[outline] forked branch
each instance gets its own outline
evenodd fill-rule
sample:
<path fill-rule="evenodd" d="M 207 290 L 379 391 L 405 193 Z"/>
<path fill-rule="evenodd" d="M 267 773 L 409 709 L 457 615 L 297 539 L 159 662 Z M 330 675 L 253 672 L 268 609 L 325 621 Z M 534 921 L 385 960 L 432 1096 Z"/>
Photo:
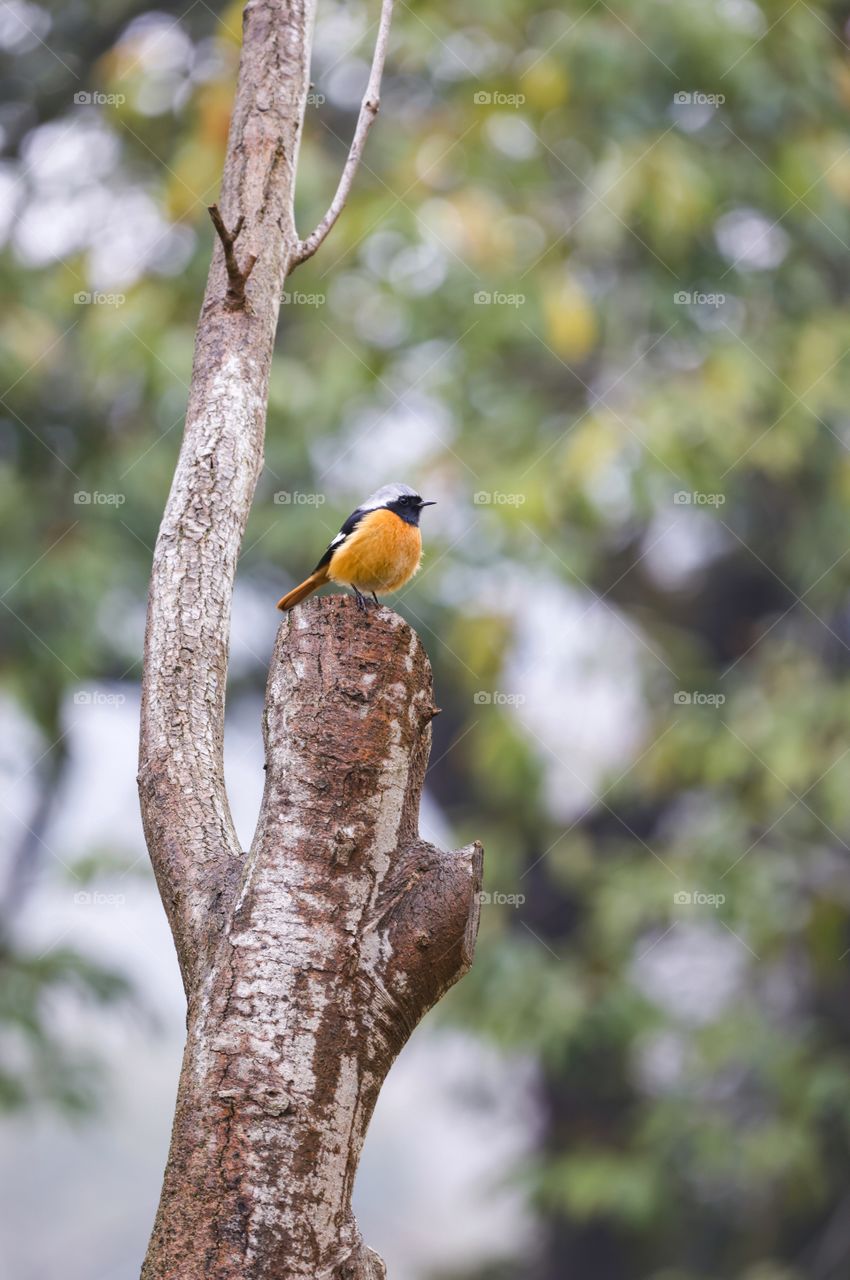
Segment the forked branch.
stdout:
<path fill-rule="evenodd" d="M 245 305 L 245 285 L 257 261 L 257 255 L 251 254 L 246 257 L 244 266 L 240 268 L 234 246 L 244 226 L 245 220 L 244 215 L 240 215 L 232 231 L 227 230 L 217 205 L 213 203 L 208 210 L 224 250 L 225 262 L 229 282 L 224 304 L 227 309 L 233 311 L 239 310 Z"/>
<path fill-rule="evenodd" d="M 378 31 L 368 83 L 361 104 L 353 139 L 337 189 L 326 214 L 311 234 L 297 246 L 290 270 L 311 257 L 324 241 L 337 221 L 346 203 L 362 158 L 367 137 L 380 109 L 380 92 L 391 24 L 394 0 L 382 0 Z"/>

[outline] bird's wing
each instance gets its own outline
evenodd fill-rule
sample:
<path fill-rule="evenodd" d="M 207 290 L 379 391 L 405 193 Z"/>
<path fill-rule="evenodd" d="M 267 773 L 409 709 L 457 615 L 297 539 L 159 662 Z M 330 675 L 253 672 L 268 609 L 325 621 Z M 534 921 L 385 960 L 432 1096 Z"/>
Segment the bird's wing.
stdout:
<path fill-rule="evenodd" d="M 362 508 L 357 508 L 345 521 L 339 531 L 331 541 L 322 557 L 316 566 L 315 572 L 327 566 L 336 550 L 343 544 L 368 512 Z"/>

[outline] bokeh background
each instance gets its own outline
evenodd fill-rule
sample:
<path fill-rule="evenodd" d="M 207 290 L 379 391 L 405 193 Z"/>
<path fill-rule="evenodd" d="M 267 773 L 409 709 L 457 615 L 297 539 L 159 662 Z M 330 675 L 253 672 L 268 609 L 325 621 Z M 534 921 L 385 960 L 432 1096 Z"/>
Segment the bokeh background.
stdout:
<path fill-rule="evenodd" d="M 261 793 L 260 705 L 280 593 L 310 569 L 342 518 L 379 482 L 403 478 L 440 504 L 425 513 L 426 565 L 396 603 L 431 653 L 439 705 L 422 831 L 443 845 L 484 839 L 488 870 L 475 969 L 425 1022 L 391 1074 L 370 1133 L 356 1195 L 365 1232 L 398 1280 L 833 1280 L 850 1275 L 850 683 L 850 315 L 850 64 L 846 4 L 779 0 L 570 0 L 564 9 L 526 0 L 399 0 L 380 115 L 346 213 L 320 254 L 290 279 L 272 377 L 267 456 L 238 571 L 228 705 L 228 778 L 238 828 L 247 846 Z M 196 317 L 213 239 L 205 208 L 217 195 L 240 40 L 238 5 L 2 1 L 0 484 L 2 495 L 0 671 L 0 1016 L 4 1275 L 20 1280 L 128 1280 L 139 1273 L 165 1158 L 184 1024 L 177 964 L 144 852 L 134 787 L 139 664 L 149 559 L 179 446 Z M 377 4 L 321 2 L 298 199 L 302 235 L 321 217 L 339 174 L 372 54 Z"/>

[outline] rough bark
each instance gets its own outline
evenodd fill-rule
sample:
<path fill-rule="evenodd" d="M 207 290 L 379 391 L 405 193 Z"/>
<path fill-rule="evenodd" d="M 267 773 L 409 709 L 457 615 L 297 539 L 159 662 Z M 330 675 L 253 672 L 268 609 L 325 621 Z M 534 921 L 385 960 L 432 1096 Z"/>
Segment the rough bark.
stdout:
<path fill-rule="evenodd" d="M 239 873 L 241 855 L 224 787 L 222 757 L 224 698 L 233 581 L 241 542 L 262 461 L 269 372 L 283 284 L 298 239 L 293 212 L 295 171 L 309 80 L 309 59 L 315 0 L 249 0 L 244 12 L 243 50 L 220 199 L 221 214 L 228 227 L 244 218 L 240 249 L 257 257 L 242 309 L 227 306 L 229 282 L 223 246 L 216 244 L 197 332 L 189 401 L 182 448 L 155 551 L 150 588 L 144 664 L 140 784 L 145 831 L 161 894 L 175 939 L 187 995 L 208 965 L 210 944 L 224 927 L 223 899 Z"/>
<path fill-rule="evenodd" d="M 224 704 L 232 590 L 237 559 L 262 459 L 269 372 L 282 287 L 302 248 L 292 215 L 295 171 L 306 96 L 315 0 L 248 0 L 237 94 L 221 192 L 220 228 L 199 323 L 182 450 L 154 554 L 144 661 L 139 786 L 148 847 L 177 948 L 188 1004 L 188 1033 L 162 1198 L 142 1274 L 146 1280 L 369 1280 L 385 1275 L 382 1262 L 360 1240 L 349 1199 L 365 1133 L 384 1075 L 419 1018 L 469 966 L 477 925 L 481 846 L 446 854 L 418 839 L 417 816 L 434 712 L 429 664 L 414 632 L 387 608 L 361 613 L 348 599 L 313 600 L 281 622 L 264 707 L 267 783 L 253 847 L 243 856 L 233 826 L 223 779 Z"/>
<path fill-rule="evenodd" d="M 434 712 L 429 663 L 415 633 L 388 608 L 363 616 L 350 599 L 333 598 L 302 605 L 281 624 L 269 675 L 265 712 L 266 786 L 257 831 L 212 961 L 189 1006 L 189 1030 L 164 1191 L 144 1278 L 358 1280 L 385 1275 L 381 1261 L 362 1245 L 349 1199 L 364 1137 L 384 1076 L 418 1020 L 469 967 L 477 925 L 482 856 L 479 845 L 446 854 L 418 838 L 417 816 Z"/>

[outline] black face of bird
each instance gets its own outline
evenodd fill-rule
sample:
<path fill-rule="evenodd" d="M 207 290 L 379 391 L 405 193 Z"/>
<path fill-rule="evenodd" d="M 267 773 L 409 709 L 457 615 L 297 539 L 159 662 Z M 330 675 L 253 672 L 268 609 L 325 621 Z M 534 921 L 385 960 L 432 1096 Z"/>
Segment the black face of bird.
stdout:
<path fill-rule="evenodd" d="M 387 509 L 395 513 L 408 523 L 418 527 L 422 508 L 431 505 L 435 505 L 435 501 L 425 501 L 417 494 L 404 494 L 386 504 Z"/>

